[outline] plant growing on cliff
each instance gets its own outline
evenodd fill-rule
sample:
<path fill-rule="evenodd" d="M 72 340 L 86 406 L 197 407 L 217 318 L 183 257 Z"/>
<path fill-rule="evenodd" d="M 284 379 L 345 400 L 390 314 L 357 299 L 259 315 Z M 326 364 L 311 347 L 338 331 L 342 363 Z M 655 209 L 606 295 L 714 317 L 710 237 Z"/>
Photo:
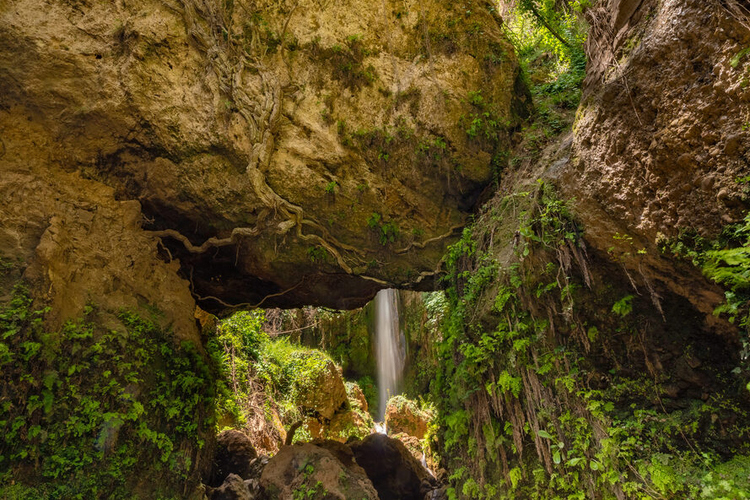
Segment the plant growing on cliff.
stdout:
<path fill-rule="evenodd" d="M 715 314 L 726 316 L 730 322 L 735 323 L 743 330 L 744 359 L 750 354 L 750 296 L 750 212 L 741 223 L 726 225 L 717 239 L 708 240 L 692 232 L 684 232 L 674 240 L 662 240 L 659 244 L 660 250 L 665 253 L 670 253 L 677 257 L 689 259 L 693 264 L 701 268 L 707 277 L 724 286 L 726 302 L 715 310 Z"/>
<path fill-rule="evenodd" d="M 391 221 L 385 222 L 379 213 L 373 212 L 367 220 L 367 226 L 377 234 L 379 241 L 382 246 L 386 246 L 390 243 L 394 243 L 398 237 L 400 232 L 398 227 L 395 221 Z"/>
<path fill-rule="evenodd" d="M 18 286 L 12 300 L 0 313 L 0 335 L 6 360 L 13 360 L 3 366 L 2 409 L 0 416 L 0 496 L 8 494 L 9 479 L 19 467 L 25 470 L 26 478 L 15 477 L 23 494 L 36 498 L 92 498 L 100 496 L 130 497 L 134 485 L 125 482 L 147 463 L 163 485 L 174 486 L 196 479 L 192 451 L 203 447 L 203 438 L 210 429 L 200 427 L 194 418 L 196 414 L 210 415 L 215 396 L 212 371 L 192 343 L 178 343 L 149 320 L 127 311 L 118 314 L 119 326 L 113 329 L 103 329 L 96 308 L 88 307 L 83 318 L 65 324 L 60 331 L 47 331 L 42 321 L 45 310 L 35 310 L 27 290 Z M 43 479 L 35 484 L 23 484 L 34 475 Z"/>
<path fill-rule="evenodd" d="M 749 485 L 750 428 L 747 424 L 748 410 L 736 397 L 737 380 L 724 392 L 715 380 L 716 394 L 679 409 L 667 409 L 667 374 L 643 367 L 644 373 L 619 373 L 622 364 L 645 363 L 616 353 L 618 342 L 646 351 L 642 334 L 648 315 L 632 306 L 624 288 L 588 290 L 595 285 L 581 239 L 582 233 L 565 205 L 548 185 L 540 184 L 532 191 L 495 199 L 446 255 L 448 311 L 444 324 L 437 384 L 434 391 L 441 423 L 440 439 L 444 456 L 453 468 L 451 498 L 532 498 L 536 499 L 589 498 L 742 498 Z M 719 454 L 722 432 L 730 433 L 733 460 Z M 502 240 L 514 240 L 514 258 L 504 251 Z M 722 431 L 720 421 L 738 423 L 729 431 Z M 660 311 L 652 310 L 651 319 L 661 323 Z M 614 284 L 611 274 L 604 279 Z M 685 359 L 693 355 L 686 348 Z"/>

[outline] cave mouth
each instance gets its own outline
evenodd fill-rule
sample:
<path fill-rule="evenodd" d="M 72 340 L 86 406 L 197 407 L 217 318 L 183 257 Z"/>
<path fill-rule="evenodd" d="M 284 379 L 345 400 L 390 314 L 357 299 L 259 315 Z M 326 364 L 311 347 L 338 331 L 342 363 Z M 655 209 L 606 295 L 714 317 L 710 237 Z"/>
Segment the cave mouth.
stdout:
<path fill-rule="evenodd" d="M 387 288 L 420 291 L 433 291 L 441 288 L 440 280 L 445 274 L 441 267 L 445 248 L 456 239 L 463 224 L 455 225 L 440 235 L 429 238 L 421 230 L 409 235 L 399 235 L 394 220 L 387 223 L 396 234 L 389 241 L 382 241 L 380 225 L 354 237 L 351 245 L 341 244 L 347 249 L 338 255 L 311 240 L 319 237 L 313 234 L 297 234 L 293 230 L 278 236 L 276 221 L 269 216 L 247 216 L 255 222 L 241 224 L 209 214 L 187 213 L 164 202 L 144 196 L 140 199 L 145 229 L 159 238 L 158 257 L 166 263 L 179 262 L 179 275 L 190 283 L 191 291 L 199 307 L 207 312 L 224 317 L 238 310 L 260 308 L 296 308 L 311 306 L 347 310 L 363 307 L 382 289 Z M 428 244 L 420 243 L 419 238 L 427 238 Z"/>
<path fill-rule="evenodd" d="M 228 396 L 234 404 L 218 406 L 236 408 L 241 415 L 220 415 L 221 426 L 239 429 L 259 458 L 253 461 L 254 466 L 238 475 L 268 483 L 279 468 L 288 468 L 288 461 L 300 460 L 312 463 L 330 451 L 340 461 L 358 465 L 342 475 L 361 468 L 380 498 L 422 498 L 431 491 L 437 491 L 442 483 L 435 478 L 435 444 L 426 433 L 437 414 L 429 393 L 430 376 L 424 373 L 426 364 L 436 362 L 436 344 L 427 339 L 438 340 L 438 324 L 446 303 L 444 293 L 384 289 L 362 307 L 349 310 L 338 310 L 310 305 L 294 309 L 271 308 L 237 312 L 217 321 L 214 339 L 229 372 Z M 219 455 L 207 480 L 211 488 L 225 488 L 234 459 L 245 447 L 233 443 L 234 437 L 220 433 L 219 438 Z"/>

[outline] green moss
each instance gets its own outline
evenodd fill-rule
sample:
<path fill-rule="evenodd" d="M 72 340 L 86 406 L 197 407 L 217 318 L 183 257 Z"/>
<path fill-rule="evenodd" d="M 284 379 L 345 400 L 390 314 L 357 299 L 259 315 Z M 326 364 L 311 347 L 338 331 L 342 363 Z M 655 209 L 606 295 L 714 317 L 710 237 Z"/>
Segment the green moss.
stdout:
<path fill-rule="evenodd" d="M 453 494 L 460 498 L 657 498 L 731 498 L 746 489 L 750 443 L 750 412 L 743 379 L 732 368 L 731 343 L 722 345 L 693 323 L 665 324 L 655 305 L 629 294 L 628 278 L 614 268 L 595 269 L 582 252 L 583 233 L 565 204 L 547 184 L 538 184 L 533 190 L 494 200 L 447 254 L 449 312 L 444 321 L 437 380 L 432 392 L 439 410 L 439 438 L 445 465 L 453 469 Z M 703 371 L 703 399 L 675 395 L 675 386 L 696 352 L 712 362 L 712 371 Z M 664 315 L 675 323 L 690 315 L 690 307 L 680 302 L 669 303 L 664 297 Z M 675 350 L 681 341 L 682 354 L 677 362 L 662 357 L 663 368 L 654 367 L 654 346 Z M 503 250 L 502 242 L 515 240 L 513 255 Z"/>
<path fill-rule="evenodd" d="M 37 498 L 91 498 L 103 495 L 128 498 L 182 490 L 185 484 L 198 481 L 194 453 L 203 446 L 206 433 L 210 430 L 214 400 L 213 373 L 194 345 L 189 343 L 176 344 L 168 332 L 162 331 L 152 322 L 126 310 L 118 315 L 121 328 L 105 329 L 95 308 L 88 308 L 85 317 L 75 322 L 67 322 L 60 331 L 47 331 L 42 320 L 46 310 L 35 310 L 27 289 L 18 286 L 11 301 L 0 313 L 0 333 L 7 362 L 3 368 L 2 415 L 0 419 L 0 484 L 9 485 L 11 479 L 24 486 L 0 487 L 0 495 L 18 495 L 27 485 Z M 149 484 L 136 486 L 143 473 L 151 477 Z"/>

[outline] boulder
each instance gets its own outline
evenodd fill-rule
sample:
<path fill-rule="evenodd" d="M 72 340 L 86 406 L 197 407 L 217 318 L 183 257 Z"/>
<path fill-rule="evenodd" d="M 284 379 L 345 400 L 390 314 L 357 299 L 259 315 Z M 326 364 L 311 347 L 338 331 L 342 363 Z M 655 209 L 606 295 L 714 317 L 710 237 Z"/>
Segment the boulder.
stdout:
<path fill-rule="evenodd" d="M 428 472 L 400 441 L 389 437 L 383 434 L 372 434 L 363 440 L 349 443 L 357 462 L 364 469 L 378 493 L 380 500 L 422 500 L 426 492 L 425 484 L 437 487 L 436 482 Z"/>
<path fill-rule="evenodd" d="M 208 500 L 252 500 L 256 497 L 251 492 L 249 485 L 239 476 L 235 474 L 229 474 L 219 488 L 208 488 L 206 492 Z"/>
<path fill-rule="evenodd" d="M 369 409 L 367 401 L 363 391 L 357 383 L 353 382 L 346 382 L 346 389 L 348 398 L 350 403 L 352 407 L 357 408 L 363 412 L 367 413 Z"/>
<path fill-rule="evenodd" d="M 309 418 L 306 423 L 306 427 L 310 434 L 315 439 L 330 439 L 344 443 L 352 437 L 360 439 L 368 435 L 372 432 L 373 424 L 371 417 L 367 414 L 352 410 L 336 413 L 332 419 L 325 419 Z"/>
<path fill-rule="evenodd" d="M 277 455 L 271 458 L 259 479 L 265 500 L 285 500 L 295 498 L 337 500 L 378 500 L 378 495 L 364 470 L 355 462 L 353 453 L 343 444 L 329 442 L 318 445 L 311 443 L 298 444 L 282 447 Z"/>
<path fill-rule="evenodd" d="M 211 475 L 210 486 L 217 486 L 223 483 L 230 473 L 236 475 L 244 479 L 251 479 L 252 462 L 257 458 L 257 453 L 249 439 L 243 432 L 233 429 L 221 431 L 217 438 L 217 448 L 214 463 L 214 467 Z"/>
<path fill-rule="evenodd" d="M 396 439 L 403 443 L 407 449 L 412 455 L 416 459 L 421 463 L 423 459 L 424 455 L 422 449 L 422 445 L 420 440 L 414 436 L 410 435 L 406 433 L 401 432 L 399 433 L 390 435 L 391 438 Z"/>
<path fill-rule="evenodd" d="M 324 419 L 332 419 L 337 412 L 348 408 L 346 389 L 342 378 L 335 364 L 327 357 L 318 351 L 294 353 L 295 359 L 291 362 L 289 369 L 293 371 L 294 401 L 303 413 L 311 414 Z"/>
<path fill-rule="evenodd" d="M 430 421 L 432 417 L 428 412 L 421 410 L 415 402 L 407 399 L 402 396 L 394 396 L 388 402 L 385 414 L 385 422 L 387 431 L 392 434 L 401 433 L 402 432 L 420 439 L 424 438 L 426 432 Z"/>

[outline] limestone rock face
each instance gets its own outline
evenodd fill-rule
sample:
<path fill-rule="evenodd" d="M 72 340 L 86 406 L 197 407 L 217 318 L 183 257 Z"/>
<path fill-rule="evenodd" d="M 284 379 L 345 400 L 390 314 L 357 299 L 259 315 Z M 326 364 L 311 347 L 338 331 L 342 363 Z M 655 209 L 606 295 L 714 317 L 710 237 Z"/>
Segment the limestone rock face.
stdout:
<path fill-rule="evenodd" d="M 385 413 L 385 425 L 389 433 L 405 433 L 418 439 L 422 439 L 427 431 L 428 426 L 432 416 L 419 408 L 415 402 L 407 399 L 402 396 L 397 396 L 391 398 L 388 402 Z"/>
<path fill-rule="evenodd" d="M 349 0 L 342 3 L 196 0 L 78 1 L 13 0 L 0 5 L 0 125 L 3 132 L 0 190 L 13 223 L 2 231 L 0 250 L 34 260 L 55 295 L 64 290 L 70 313 L 90 294 L 125 303 L 139 297 L 168 309 L 187 309 L 191 300 L 186 281 L 190 281 L 203 309 L 213 312 L 241 303 L 272 305 L 315 304 L 350 307 L 362 304 L 384 285 L 426 287 L 441 253 L 492 176 L 507 141 L 507 129 L 525 109 L 517 82 L 517 63 L 494 10 L 475 0 L 459 7 L 442 3 Z M 75 271 L 60 268 L 62 258 L 78 261 Z M 140 275 L 154 276 L 147 290 Z"/>
<path fill-rule="evenodd" d="M 747 207 L 747 194 L 738 179 L 750 173 L 750 88 L 747 84 L 750 59 L 733 60 L 750 42 L 750 30 L 730 5 L 697 0 L 643 1 L 605 0 L 590 14 L 593 23 L 587 51 L 590 61 L 572 146 L 566 166 L 554 173 L 567 198 L 575 197 L 576 213 L 585 228 L 587 244 L 621 262 L 633 278 L 656 302 L 668 292 L 685 297 L 712 322 L 716 321 L 710 312 L 724 299 L 722 290 L 707 285 L 698 270 L 689 265 L 677 270 L 656 247 L 659 242 L 690 230 L 706 238 L 715 238 L 725 224 L 740 221 Z"/>
<path fill-rule="evenodd" d="M 346 500 L 350 499 L 377 500 L 378 495 L 362 468 L 354 461 L 351 451 L 342 446 L 331 450 L 309 443 L 283 447 L 269 462 L 262 474 L 260 483 L 264 493 L 264 497 L 270 500 L 296 498 L 324 498 Z"/>

